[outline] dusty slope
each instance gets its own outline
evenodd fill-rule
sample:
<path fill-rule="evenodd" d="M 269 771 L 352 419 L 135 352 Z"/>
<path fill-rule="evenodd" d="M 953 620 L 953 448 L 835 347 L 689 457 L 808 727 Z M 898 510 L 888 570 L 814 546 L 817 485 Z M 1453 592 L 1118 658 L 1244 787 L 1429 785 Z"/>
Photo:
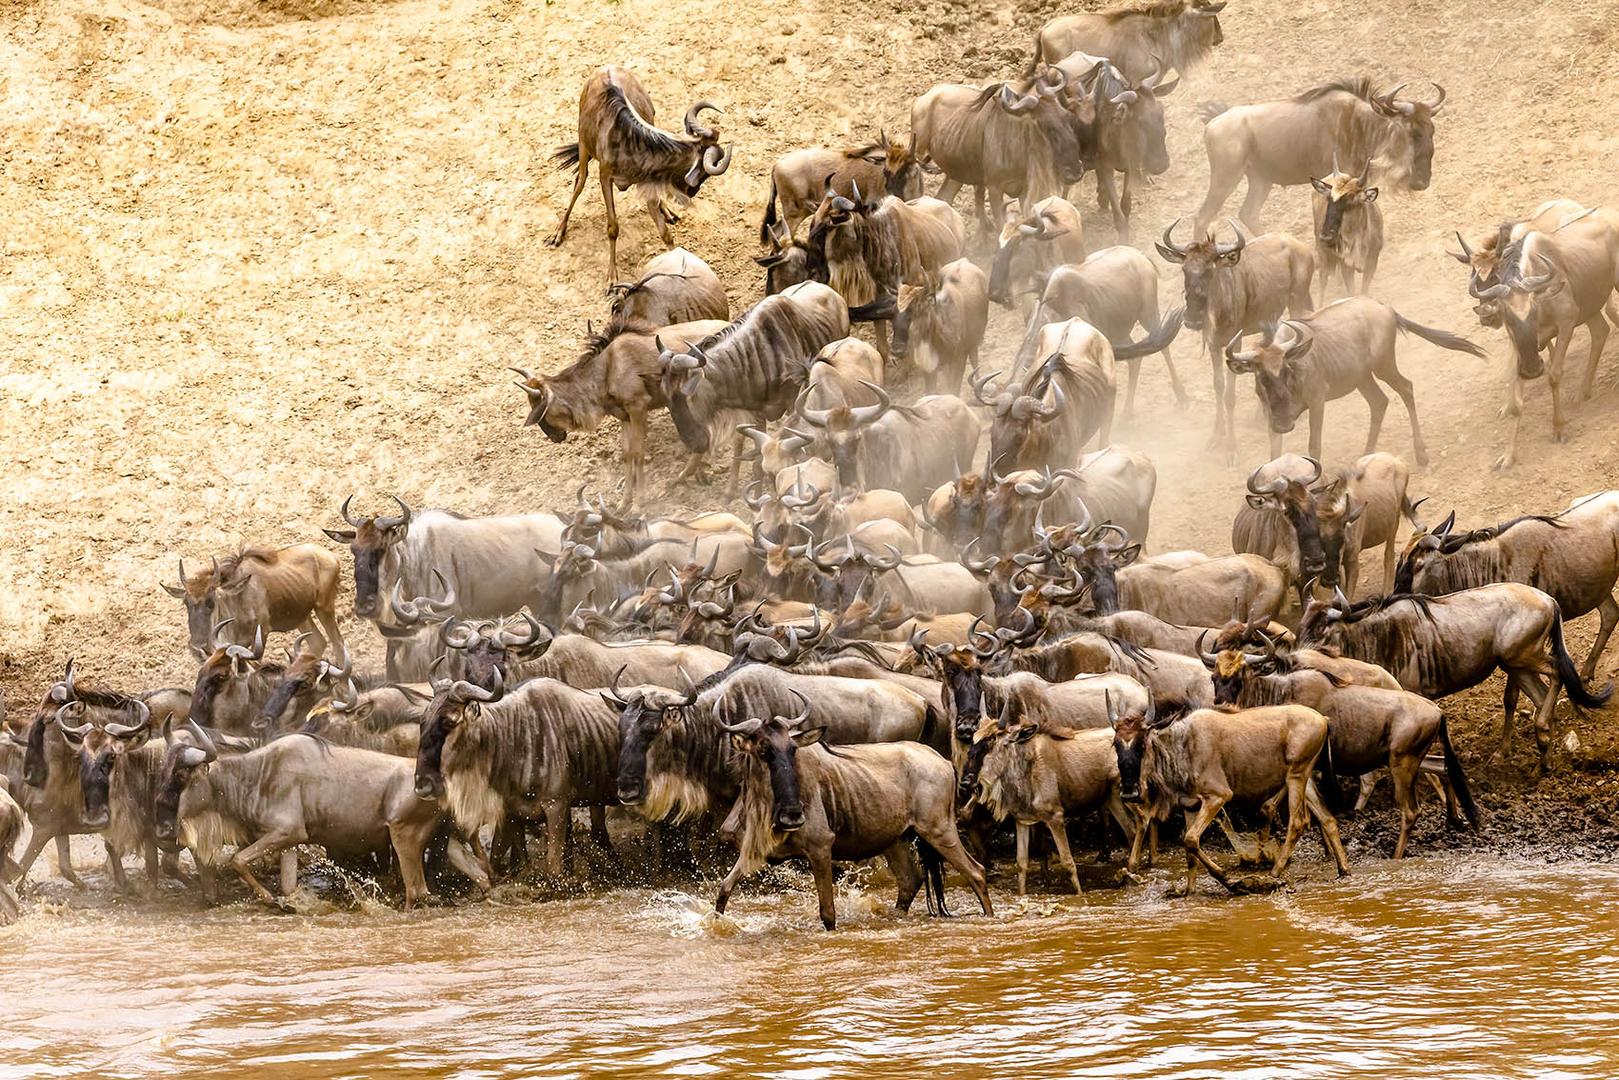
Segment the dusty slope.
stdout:
<path fill-rule="evenodd" d="M 773 156 L 793 146 L 906 127 L 909 98 L 938 80 L 989 77 L 1020 67 L 1035 28 L 1055 5 L 809 3 L 792 11 L 716 3 L 302 3 L 70 1 L 6 12 L 0 55 L 5 107 L 0 194 L 0 439 L 11 464 L 0 491 L 0 687 L 28 701 L 70 652 L 89 669 L 129 688 L 189 680 L 178 607 L 157 588 L 182 553 L 193 559 L 243 541 L 285 543 L 316 538 L 351 489 L 474 513 L 563 503 L 581 478 L 610 485 L 616 430 L 556 448 L 520 427 L 521 399 L 502 369 L 509 362 L 554 369 L 570 361 L 586 318 L 600 318 L 606 264 L 599 197 L 591 185 L 565 250 L 542 248 L 569 190 L 544 159 L 571 135 L 578 86 L 589 70 L 610 59 L 638 70 L 670 118 L 699 96 L 724 102 L 737 162 L 688 212 L 677 236 L 721 269 L 738 310 L 758 296 L 751 241 Z M 1554 0 L 1527 16 L 1510 5 L 1409 0 L 1344 7 L 1321 0 L 1232 0 L 1218 58 L 1170 100 L 1172 171 L 1138 201 L 1138 243 L 1198 203 L 1206 171 L 1195 104 L 1279 96 L 1342 73 L 1441 79 L 1449 89 L 1432 190 L 1387 204 L 1391 241 L 1378 291 L 1410 317 L 1477 335 L 1460 275 L 1440 251 L 1452 226 L 1486 223 L 1554 195 L 1612 202 L 1619 75 L 1612 67 L 1619 3 Z M 1568 445 L 1549 443 L 1545 391 L 1531 395 L 1522 468 L 1493 477 L 1504 345 L 1491 336 L 1488 363 L 1405 343 L 1436 463 L 1414 485 L 1480 522 L 1616 484 L 1614 362 L 1600 375 L 1597 400 L 1576 408 Z M 1174 414 L 1160 372 L 1149 373 L 1146 403 L 1154 421 L 1117 432 L 1159 461 L 1161 485 L 1152 546 L 1222 549 L 1243 473 L 1207 461 L 1208 375 L 1188 344 L 1176 348 L 1195 408 Z M 1358 453 L 1367 414 L 1357 398 L 1330 409 L 1329 457 Z M 655 237 L 639 210 L 625 207 L 622 255 L 630 265 L 652 253 Z M 1266 216 L 1276 226 L 1307 228 L 1303 193 L 1274 196 Z M 1406 421 L 1397 404 L 1389 412 L 1383 446 L 1408 454 Z M 1243 460 L 1264 458 L 1264 438 L 1244 403 Z M 708 490 L 672 489 L 671 506 L 711 503 Z M 1015 322 L 1001 313 L 990 331 L 1002 356 Z M 1604 723 L 1583 723 L 1587 745 L 1605 751 Z M 1495 691 L 1475 696 L 1484 717 Z"/>

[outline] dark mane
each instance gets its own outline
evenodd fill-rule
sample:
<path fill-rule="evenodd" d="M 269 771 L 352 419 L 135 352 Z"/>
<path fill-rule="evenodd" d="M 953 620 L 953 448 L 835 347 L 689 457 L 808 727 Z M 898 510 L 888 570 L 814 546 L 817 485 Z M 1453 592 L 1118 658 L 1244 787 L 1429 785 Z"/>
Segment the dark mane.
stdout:
<path fill-rule="evenodd" d="M 1344 623 L 1357 622 L 1402 603 L 1409 602 L 1415 605 L 1424 616 L 1429 615 L 1431 606 L 1435 598 L 1424 594 L 1404 593 L 1373 597 L 1355 603 L 1343 611 L 1343 617 L 1340 621 Z"/>
<path fill-rule="evenodd" d="M 272 561 L 277 553 L 276 549 L 262 546 L 245 546 L 219 561 L 218 580 L 223 583 L 239 571 L 243 562 L 249 560 L 264 562 Z"/>
<path fill-rule="evenodd" d="M 672 134 L 654 126 L 641 118 L 627 99 L 621 87 L 609 82 L 605 91 L 606 107 L 612 119 L 612 133 L 620 148 L 636 155 L 647 154 L 662 156 L 683 151 L 690 145 Z"/>
<path fill-rule="evenodd" d="M 1163 19 L 1173 18 L 1183 13 L 1186 8 L 1186 0 L 1148 0 L 1144 3 L 1128 4 L 1095 13 L 1098 17 L 1110 21 L 1119 21 L 1132 17 L 1139 17 Z"/>
<path fill-rule="evenodd" d="M 1543 523 L 1555 528 L 1562 528 L 1566 527 L 1561 520 L 1563 513 L 1555 515 L 1523 515 L 1492 526 L 1482 528 L 1458 535 L 1446 535 L 1442 541 L 1442 550 L 1448 554 L 1466 545 L 1496 539 L 1517 525 L 1531 521 Z"/>
<path fill-rule="evenodd" d="M 1295 96 L 1292 100 L 1299 103 L 1311 102 L 1336 92 L 1345 92 L 1368 102 L 1373 100 L 1375 93 L 1371 79 L 1365 76 L 1337 79 L 1306 90 Z"/>

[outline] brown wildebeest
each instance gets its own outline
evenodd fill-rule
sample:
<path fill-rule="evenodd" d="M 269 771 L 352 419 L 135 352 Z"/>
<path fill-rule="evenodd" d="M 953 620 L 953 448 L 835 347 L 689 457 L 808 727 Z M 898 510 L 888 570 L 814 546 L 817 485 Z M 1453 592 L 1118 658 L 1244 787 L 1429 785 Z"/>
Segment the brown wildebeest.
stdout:
<path fill-rule="evenodd" d="M 1459 335 L 1417 324 L 1388 305 L 1367 297 L 1350 297 L 1332 303 L 1301 319 L 1288 319 L 1264 329 L 1263 340 L 1252 350 L 1240 350 L 1241 331 L 1225 346 L 1227 367 L 1236 374 L 1253 373 L 1256 389 L 1269 419 L 1271 455 L 1280 455 L 1282 435 L 1292 431 L 1299 416 L 1308 410 L 1310 422 L 1309 454 L 1320 459 L 1325 404 L 1355 390 L 1366 400 L 1371 414 L 1365 453 L 1374 452 L 1388 400 L 1378 383 L 1389 385 L 1403 400 L 1411 422 L 1414 456 L 1419 467 L 1429 463 L 1416 412 L 1413 383 L 1398 370 L 1395 352 L 1396 331 L 1412 333 L 1441 348 L 1483 357 L 1483 349 Z"/>
<path fill-rule="evenodd" d="M 1220 446 L 1223 433 L 1229 465 L 1237 463 L 1234 428 L 1235 373 L 1222 370 L 1221 350 L 1235 333 L 1256 333 L 1264 324 L 1280 319 L 1285 310 L 1297 317 L 1312 311 L 1311 282 L 1315 269 L 1313 252 L 1306 243 L 1286 233 L 1267 234 L 1248 241 L 1233 222 L 1234 242 L 1220 244 L 1211 233 L 1182 247 L 1172 239 L 1175 219 L 1155 246 L 1161 258 L 1181 266 L 1185 298 L 1185 322 L 1189 328 L 1201 331 L 1212 374 L 1216 407 L 1214 428 L 1209 441 L 1210 449 Z"/>
<path fill-rule="evenodd" d="M 825 727 L 803 728 L 811 713 L 811 704 L 800 696 L 803 706 L 798 716 L 753 717 L 734 724 L 720 724 L 730 735 L 741 769 L 741 792 L 723 828 L 737 839 L 739 858 L 721 882 L 715 908 L 722 914 L 736 884 L 770 858 L 806 857 L 817 885 L 821 921 L 828 931 L 836 927 L 832 869 L 833 860 L 861 860 L 884 855 L 898 883 L 896 910 L 905 913 L 918 890 L 927 885 L 930 911 L 945 912 L 942 867 L 946 861 L 967 879 L 987 916 L 994 914 L 982 869 L 960 843 L 954 816 L 955 771 L 937 752 L 916 742 L 838 746 L 835 753 L 820 745 Z"/>
<path fill-rule="evenodd" d="M 1164 821 L 1177 805 L 1188 813 L 1182 841 L 1187 855 L 1187 874 L 1178 894 L 1190 893 L 1200 864 L 1231 893 L 1245 891 L 1201 848 L 1200 837 L 1230 800 L 1265 803 L 1287 796 L 1288 830 L 1270 869 L 1273 877 L 1283 872 L 1309 816 L 1315 818 L 1342 877 L 1350 872 L 1333 813 L 1316 788 L 1311 774 L 1320 760 L 1329 794 L 1336 794 L 1337 784 L 1328 747 L 1329 725 L 1326 717 L 1304 705 L 1280 705 L 1233 711 L 1160 704 L 1156 713 L 1117 716 L 1114 728 L 1121 787 L 1126 800 L 1145 799 L 1146 817 L 1135 836 L 1129 866 L 1137 866 L 1149 821 Z"/>
<path fill-rule="evenodd" d="M 1127 4 L 1102 11 L 1060 16 L 1046 22 L 1037 34 L 1033 55 L 1025 73 L 1032 77 L 1041 62 L 1055 64 L 1076 51 L 1107 58 L 1131 79 L 1140 79 L 1156 68 L 1166 67 L 1185 72 L 1202 62 L 1224 39 L 1218 16 L 1226 5 L 1225 0 L 1158 0 L 1144 5 Z"/>
<path fill-rule="evenodd" d="M 0 926 L 8 925 L 20 917 L 21 911 L 19 901 L 9 882 L 14 875 L 15 866 L 10 857 L 26 823 L 26 818 L 20 806 L 11 795 L 5 778 L 0 776 Z"/>
<path fill-rule="evenodd" d="M 609 251 L 609 280 L 617 281 L 616 243 L 619 231 L 613 192 L 639 186 L 663 244 L 672 248 L 674 241 L 669 227 L 674 218 L 665 198 L 680 202 L 694 198 L 706 179 L 725 173 L 732 156 L 731 147 L 720 148 L 716 131 L 698 122 L 702 110 L 720 111 L 709 101 L 698 101 L 685 114 L 683 136 L 656 128 L 653 102 L 632 73 L 614 64 L 597 70 L 586 82 L 579 99 L 578 141 L 559 147 L 552 158 L 562 167 L 576 168 L 574 189 L 556 232 L 546 242 L 559 247 L 565 239 L 571 213 L 587 181 L 590 161 L 596 160 L 606 214 Z"/>
<path fill-rule="evenodd" d="M 950 204 L 964 185 L 976 189 L 977 215 L 982 237 L 994 235 L 995 223 L 1003 218 L 1003 198 L 1010 195 L 1029 205 L 1062 192 L 1064 186 L 1078 181 L 1084 169 L 1080 154 L 1079 121 L 1060 100 L 1068 79 L 1060 70 L 1051 69 L 1025 88 L 1004 82 L 982 87 L 958 84 L 939 84 L 916 99 L 911 112 L 911 154 L 919 163 L 935 162 L 947 178 L 936 195 Z M 986 192 L 990 201 L 989 214 L 985 209 Z"/>
<path fill-rule="evenodd" d="M 914 199 L 922 194 L 922 171 L 905 144 L 889 139 L 883 131 L 875 143 L 842 149 L 806 148 L 791 151 L 778 158 L 772 168 L 770 194 L 760 229 L 760 243 L 769 245 L 777 236 L 778 219 L 789 237 L 796 235 L 800 224 L 816 211 L 829 184 L 840 196 L 851 197 L 856 187 L 869 196 L 881 192 L 903 199 Z"/>
<path fill-rule="evenodd" d="M 1494 304 L 1493 316 L 1500 318 L 1516 360 L 1515 377 L 1509 384 L 1505 414 L 1512 422 L 1506 452 L 1495 462 L 1498 470 L 1515 465 L 1525 383 L 1546 373 L 1551 394 L 1553 439 L 1561 443 L 1567 436 L 1560 392 L 1564 362 L 1575 328 L 1584 324 L 1591 336 L 1590 351 L 1581 387 L 1581 400 L 1589 399 L 1593 391 L 1595 372 L 1611 328 L 1603 312 L 1619 313 L 1611 294 L 1619 284 L 1619 229 L 1610 217 L 1595 212 L 1564 224 L 1552 233 L 1531 232 L 1510 243 L 1502 255 L 1497 283 L 1485 287 L 1474 274 L 1468 291 L 1483 306 Z M 1549 363 L 1541 354 L 1549 348 Z"/>
<path fill-rule="evenodd" d="M 1320 711 L 1329 721 L 1329 745 L 1333 770 L 1337 775 L 1363 777 L 1387 765 L 1401 822 L 1393 858 L 1403 859 L 1418 809 L 1417 779 L 1435 738 L 1440 741 L 1447 780 L 1469 822 L 1476 828 L 1478 816 L 1462 766 L 1452 747 L 1444 714 L 1436 704 L 1409 691 L 1343 683 L 1320 671 L 1288 664 L 1275 654 L 1248 653 L 1239 649 L 1201 655 L 1214 676 L 1217 703 L 1245 708 L 1295 703 Z"/>
<path fill-rule="evenodd" d="M 890 349 L 895 360 L 909 361 L 908 367 L 920 376 L 925 393 L 957 394 L 969 362 L 976 373 L 988 318 L 988 287 L 985 273 L 967 258 L 960 258 L 925 276 L 921 284 L 900 286 Z"/>
<path fill-rule="evenodd" d="M 1589 216 L 1600 216 L 1619 225 L 1619 216 L 1602 208 L 1592 210 L 1570 199 L 1553 199 L 1540 204 L 1526 218 L 1503 220 L 1486 233 L 1477 236 L 1471 246 L 1459 230 L 1455 233 L 1461 251 L 1446 253 L 1470 269 L 1470 279 L 1482 287 L 1498 283 L 1501 260 L 1511 245 L 1531 232 L 1554 233 L 1564 226 Z M 1501 325 L 1498 307 L 1493 301 L 1475 306 L 1482 325 L 1494 328 Z"/>
<path fill-rule="evenodd" d="M 1611 684 L 1600 691 L 1588 690 L 1565 645 L 1562 615 L 1555 600 L 1541 590 L 1515 582 L 1470 588 L 1436 597 L 1411 594 L 1374 598 L 1351 605 L 1340 593 L 1331 601 L 1311 600 L 1300 622 L 1298 639 L 1301 646 L 1337 649 L 1342 655 L 1378 664 L 1395 676 L 1403 688 L 1433 699 L 1475 686 L 1499 669 L 1507 674 L 1501 756 L 1510 750 L 1512 722 L 1520 690 L 1527 692 L 1536 705 L 1535 720 L 1540 770 L 1546 769 L 1551 745 L 1551 722 L 1560 689 L 1578 709 L 1600 709 L 1613 693 Z"/>
<path fill-rule="evenodd" d="M 1165 81 L 1159 68 L 1133 81 L 1110 63 L 1103 63 L 1095 74 L 1090 100 L 1094 114 L 1094 163 L 1099 205 L 1104 212 L 1111 211 L 1117 243 L 1128 244 L 1133 184 L 1137 178 L 1162 175 L 1169 167 L 1164 112 L 1160 98 L 1167 96 L 1180 83 L 1178 79 Z M 1115 190 L 1116 173 L 1123 175 L 1122 189 Z"/>
<path fill-rule="evenodd" d="M 592 336 L 578 361 L 562 372 L 549 376 L 514 367 L 518 385 L 529 398 L 530 410 L 523 426 L 538 426 L 552 442 L 562 443 L 571 432 L 594 432 L 608 414 L 623 421 L 620 439 L 620 462 L 625 475 L 622 509 L 633 505 L 644 477 L 648 415 L 666 404 L 661 387 L 658 341 L 681 350 L 724 328 L 728 323 L 720 319 L 700 320 Z"/>
<path fill-rule="evenodd" d="M 1600 613 L 1600 625 L 1591 650 L 1580 672 L 1585 680 L 1593 678 L 1599 658 L 1619 620 L 1619 604 L 1612 593 L 1619 578 L 1619 492 L 1610 491 L 1584 496 L 1557 515 L 1529 515 L 1472 531 L 1456 532 L 1454 513 L 1432 529 L 1414 534 L 1402 555 L 1392 592 L 1440 595 L 1495 582 L 1531 583 L 1554 598 L 1565 619 L 1578 618 L 1594 610 Z"/>
<path fill-rule="evenodd" d="M 980 428 L 962 400 L 951 395 L 930 395 L 909 406 L 895 406 L 886 390 L 868 382 L 867 386 L 878 399 L 874 405 L 822 410 L 800 407 L 803 423 L 819 431 L 837 470 L 840 488 L 893 489 L 910 498 L 922 498 L 953 474 L 955 452 L 976 445 Z"/>
<path fill-rule="evenodd" d="M 988 285 L 990 298 L 1003 305 L 1011 305 L 1014 291 L 1020 292 L 1024 280 L 1037 271 L 1053 271 L 1061 265 L 1082 263 L 1086 256 L 1086 242 L 1082 217 L 1077 209 L 1064 198 L 1054 195 L 1024 208 L 1020 205 L 1008 208 L 991 265 Z"/>
<path fill-rule="evenodd" d="M 1446 94 L 1436 83 L 1436 97 L 1421 101 L 1397 100 L 1404 83 L 1385 93 L 1377 93 L 1368 77 L 1327 82 L 1291 98 L 1229 108 L 1217 104 L 1205 112 L 1204 140 L 1211 167 L 1210 189 L 1194 220 L 1194 234 L 1201 235 L 1219 214 L 1227 197 L 1245 175 L 1249 186 L 1239 217 L 1251 230 L 1259 231 L 1259 211 L 1273 186 L 1301 185 L 1332 170 L 1334 160 L 1369 162 L 1380 184 L 1395 189 L 1419 191 L 1429 187 L 1434 146 L 1434 123 Z"/>
<path fill-rule="evenodd" d="M 257 633 L 301 630 L 314 635 L 313 651 L 319 654 L 331 645 L 334 655 L 344 647 L 334 612 L 341 568 L 335 555 L 315 544 L 300 544 L 278 549 L 250 546 L 222 560 L 215 558 L 209 571 L 186 575 L 181 561 L 179 585 L 162 584 L 166 592 L 184 602 L 187 612 L 190 650 L 200 659 L 212 650 L 211 635 L 215 626 L 229 620 L 231 642 L 248 645 Z"/>
<path fill-rule="evenodd" d="M 1335 273 L 1340 276 L 1346 295 L 1366 295 L 1375 275 L 1384 240 L 1383 215 L 1377 203 L 1379 188 L 1369 185 L 1370 159 L 1358 175 L 1343 172 L 1335 162 L 1333 172 L 1322 178 L 1311 177 L 1316 257 L 1320 275 L 1322 302 L 1326 301 L 1328 282 Z"/>

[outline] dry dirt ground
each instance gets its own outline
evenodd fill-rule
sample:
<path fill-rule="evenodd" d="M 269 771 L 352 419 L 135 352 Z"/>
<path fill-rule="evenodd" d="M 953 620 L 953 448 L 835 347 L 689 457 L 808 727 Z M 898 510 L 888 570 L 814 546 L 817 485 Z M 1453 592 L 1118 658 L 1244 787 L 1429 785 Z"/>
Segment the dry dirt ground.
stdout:
<path fill-rule="evenodd" d="M 750 258 L 772 159 L 788 148 L 906 130 L 910 99 L 937 81 L 995 79 L 1021 68 L 1038 23 L 1071 5 L 966 2 L 741 5 L 711 0 L 340 2 L 289 0 L 66 0 L 0 7 L 0 448 L 0 688 L 25 709 L 70 654 L 89 672 L 128 690 L 190 681 L 181 611 L 158 587 L 177 565 L 244 543 L 318 540 L 347 492 L 477 513 L 568 504 L 576 484 L 615 485 L 617 427 L 556 447 L 520 425 L 524 404 L 504 365 L 557 370 L 572 360 L 587 319 L 601 319 L 606 270 L 599 191 L 590 184 L 565 249 L 544 248 L 571 186 L 546 160 L 572 134 L 579 84 L 609 60 L 638 71 L 670 125 L 695 98 L 720 101 L 736 161 L 687 211 L 676 236 L 720 270 L 737 312 L 758 298 L 760 275 Z M 1481 524 L 1616 485 L 1619 358 L 1600 372 L 1595 400 L 1575 405 L 1567 444 L 1551 443 L 1545 385 L 1530 394 L 1522 466 L 1504 477 L 1488 472 L 1504 435 L 1496 418 L 1508 368 L 1502 338 L 1475 325 L 1460 268 L 1442 253 L 1453 227 L 1481 227 L 1554 196 L 1611 204 L 1619 146 L 1619 5 L 1609 0 L 1552 0 L 1529 7 L 1492 1 L 1230 0 L 1217 56 L 1168 100 L 1172 170 L 1138 198 L 1136 242 L 1146 246 L 1172 217 L 1194 210 L 1207 178 L 1196 105 L 1278 97 L 1345 73 L 1442 82 L 1449 89 L 1430 191 L 1386 200 L 1390 244 L 1376 292 L 1418 321 L 1467 332 L 1490 346 L 1487 362 L 1404 340 L 1401 363 L 1416 382 L 1434 465 L 1414 477 L 1414 494 Z M 1268 454 L 1254 406 L 1242 388 L 1241 467 L 1228 468 L 1202 451 L 1212 407 L 1206 367 L 1186 339 L 1175 350 L 1195 404 L 1178 413 L 1150 360 L 1140 417 L 1114 436 L 1153 455 L 1161 477 L 1151 547 L 1224 551 L 1245 471 Z M 1604 843 L 1619 803 L 1612 713 L 1573 720 L 1583 748 L 1538 788 L 1523 780 L 1527 758 L 1480 775 L 1495 842 L 1509 846 L 1551 821 L 1573 825 L 1581 843 Z M 1491 743 L 1496 682 L 1453 702 L 1464 758 L 1478 764 Z M 673 485 L 674 432 L 658 418 L 653 490 L 668 507 L 713 506 L 717 491 Z M 1330 407 L 1328 458 L 1358 454 L 1367 413 L 1358 397 Z M 629 267 L 655 253 L 656 237 L 641 210 L 624 200 L 621 256 Z M 1306 193 L 1273 195 L 1266 222 L 1308 235 Z M 1018 322 L 998 312 L 990 327 L 990 367 L 1009 355 Z M 1393 402 L 1382 446 L 1409 455 L 1406 419 Z M 1087 180 L 1077 200 L 1090 212 L 1093 246 L 1112 242 Z M 376 634 L 355 626 L 363 664 L 380 658 Z M 1178 275 L 1162 268 L 1166 305 L 1178 294 Z"/>

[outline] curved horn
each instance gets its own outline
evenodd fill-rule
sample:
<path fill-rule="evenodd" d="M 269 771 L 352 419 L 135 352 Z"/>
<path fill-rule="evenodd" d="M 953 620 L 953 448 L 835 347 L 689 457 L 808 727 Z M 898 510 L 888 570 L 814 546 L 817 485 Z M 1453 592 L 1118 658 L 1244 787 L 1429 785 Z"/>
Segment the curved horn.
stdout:
<path fill-rule="evenodd" d="M 340 513 L 346 523 L 355 528 L 359 528 L 363 523 L 352 516 L 349 509 L 355 495 L 351 494 L 345 498 L 340 507 Z"/>
<path fill-rule="evenodd" d="M 711 145 L 704 150 L 702 157 L 702 170 L 709 177 L 717 176 L 726 172 L 732 159 L 734 147 L 731 143 L 725 146 Z"/>
<path fill-rule="evenodd" d="M 396 494 L 391 496 L 399 507 L 401 512 L 399 516 L 381 517 L 375 518 L 375 524 L 378 529 L 385 530 L 401 526 L 407 526 L 412 517 L 412 509 Z"/>
<path fill-rule="evenodd" d="M 1277 478 L 1263 486 L 1257 485 L 1257 478 L 1265 466 L 1261 465 L 1253 470 L 1249 475 L 1246 482 L 1247 490 L 1254 495 L 1276 495 L 1286 488 L 1287 482 L 1285 478 Z"/>
<path fill-rule="evenodd" d="M 989 384 L 993 379 L 1000 375 L 1001 371 L 996 371 L 980 376 L 974 376 L 969 380 L 973 393 L 979 404 L 992 408 L 995 402 L 986 399 L 985 395 Z M 998 397 L 998 391 L 993 395 Z"/>
<path fill-rule="evenodd" d="M 1227 218 L 1227 223 L 1235 235 L 1236 239 L 1233 244 L 1216 244 L 1216 253 L 1222 256 L 1240 253 L 1246 247 L 1246 240 L 1240 228 L 1234 220 Z"/>
<path fill-rule="evenodd" d="M 850 409 L 851 416 L 856 424 L 866 425 L 874 422 L 887 412 L 892 406 L 891 398 L 883 388 L 862 378 L 859 383 L 877 396 L 877 403 L 869 406 L 858 406 Z"/>
<path fill-rule="evenodd" d="M 1160 242 L 1161 247 L 1176 256 L 1184 258 L 1186 254 L 1185 249 L 1174 242 L 1172 238 L 1172 232 L 1182 219 L 1177 217 L 1163 232 Z"/>
<path fill-rule="evenodd" d="M 721 109 L 708 100 L 699 100 L 688 109 L 684 118 L 684 127 L 687 134 L 693 137 L 701 139 L 712 139 L 715 135 L 715 131 L 698 123 L 698 118 L 703 109 L 713 111 L 717 114 L 724 115 Z"/>
<path fill-rule="evenodd" d="M 775 717 L 786 722 L 789 730 L 795 729 L 809 719 L 811 708 L 809 700 L 802 693 L 795 689 L 789 689 L 791 693 L 800 701 L 801 709 L 797 715 L 792 717 Z"/>
<path fill-rule="evenodd" d="M 721 720 L 718 725 L 728 733 L 747 736 L 756 735 L 765 722 L 760 718 L 750 718 L 733 725 Z"/>
<path fill-rule="evenodd" d="M 187 729 L 203 753 L 203 758 L 196 765 L 217 760 L 218 754 L 217 749 L 211 737 L 195 720 L 187 719 Z"/>
<path fill-rule="evenodd" d="M 1198 655 L 1206 667 L 1213 668 L 1218 664 L 1218 657 L 1216 653 L 1205 651 L 1204 643 L 1210 631 L 1205 629 L 1198 637 L 1196 647 Z"/>

